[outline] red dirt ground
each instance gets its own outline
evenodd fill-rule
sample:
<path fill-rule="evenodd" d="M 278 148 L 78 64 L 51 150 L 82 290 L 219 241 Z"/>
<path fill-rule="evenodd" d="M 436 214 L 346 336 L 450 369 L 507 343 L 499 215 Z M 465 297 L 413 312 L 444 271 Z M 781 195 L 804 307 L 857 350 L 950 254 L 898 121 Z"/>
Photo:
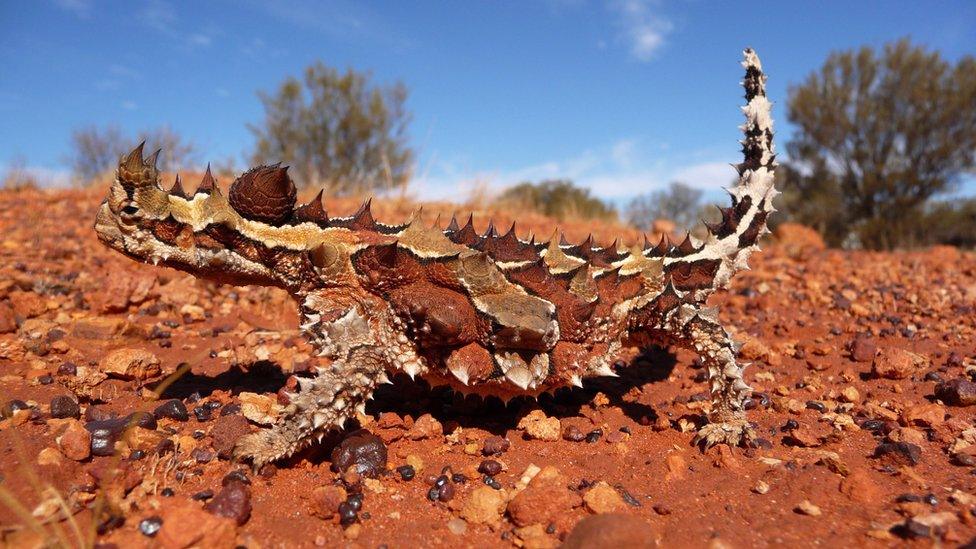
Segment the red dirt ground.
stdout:
<path fill-rule="evenodd" d="M 613 536 L 670 546 L 961 545 L 976 537 L 976 406 L 976 337 L 976 256 L 947 247 L 905 254 L 820 250 L 802 229 L 787 228 L 715 302 L 739 341 L 757 406 L 749 413 L 763 439 L 756 448 L 699 450 L 690 444 L 707 399 L 693 353 L 656 350 L 639 357 L 615 379 L 602 379 L 534 401 L 480 402 L 401 377 L 381 391 L 358 422 L 386 442 L 389 470 L 374 479 L 331 471 L 331 453 L 342 435 L 256 474 L 217 455 L 246 430 L 257 428 L 240 414 L 259 420 L 288 375 L 311 367 L 310 348 L 298 337 L 295 312 L 285 294 L 270 289 L 217 287 L 175 271 L 136 264 L 100 246 L 90 226 L 101 198 L 97 191 L 0 192 L 0 405 L 0 534 L 7 546 L 36 547 L 55 539 L 66 545 L 140 546 L 557 546 L 610 546 Z M 88 432 L 94 420 L 152 410 L 169 399 L 181 399 L 190 411 L 188 421 L 165 418 L 129 430 L 106 456 L 92 456 Z M 342 525 L 335 511 L 345 496 L 363 494 L 353 523 Z M 538 215 L 519 216 L 520 227 L 547 238 L 553 224 Z M 445 466 L 462 475 L 432 495 L 447 501 L 428 500 L 431 484 Z M 614 228 L 577 222 L 565 226 L 571 240 L 593 230 L 607 238 Z M 74 420 L 59 400 L 55 419 L 50 402 L 61 395 L 80 400 L 82 417 Z M 378 219 L 406 218 L 407 204 L 378 203 Z M 487 458 L 503 469 L 493 476 L 500 490 L 486 486 L 478 467 Z M 600 513 L 623 514 L 620 520 L 573 529 L 583 518 Z M 152 388 L 183 364 L 189 370 L 157 396 Z M 505 437 L 511 447 L 489 458 L 483 450 L 498 443 L 490 437 Z M 412 480 L 403 480 L 396 468 L 409 463 L 419 469 Z M 231 471 L 243 471 L 249 484 L 224 477 Z M 217 495 L 207 502 L 191 497 L 208 489 Z M 348 202 L 329 211 L 352 211 Z M 432 211 L 450 214 L 449 204 Z"/>

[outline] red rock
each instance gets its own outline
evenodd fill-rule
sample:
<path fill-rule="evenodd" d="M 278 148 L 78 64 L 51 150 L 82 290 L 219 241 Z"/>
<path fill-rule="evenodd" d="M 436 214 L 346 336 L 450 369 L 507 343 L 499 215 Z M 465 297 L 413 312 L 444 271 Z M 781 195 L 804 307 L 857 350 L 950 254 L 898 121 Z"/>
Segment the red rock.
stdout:
<path fill-rule="evenodd" d="M 938 384 L 935 389 L 935 397 L 952 406 L 970 406 L 976 403 L 976 383 L 960 378 Z"/>
<path fill-rule="evenodd" d="M 204 506 L 205 510 L 215 515 L 233 519 L 239 526 L 245 524 L 251 516 L 250 490 L 243 482 L 230 482 L 220 490 L 215 497 Z"/>
<path fill-rule="evenodd" d="M 507 509 L 513 523 L 519 526 L 525 526 L 537 523 L 547 524 L 553 522 L 561 524 L 567 522 L 567 514 L 569 510 L 580 505 L 582 501 L 579 495 L 567 488 L 568 479 L 562 475 L 553 467 L 546 467 L 535 476 L 525 489 L 518 493 L 509 503 Z"/>
<path fill-rule="evenodd" d="M 658 547 L 652 527 L 640 517 L 622 514 L 602 514 L 587 517 L 580 521 L 566 538 L 562 546 L 563 549 L 617 549 L 621 548 L 636 549 L 649 549 Z"/>
<path fill-rule="evenodd" d="M 9 299 L 15 315 L 18 317 L 26 319 L 41 315 L 47 310 L 47 305 L 42 297 L 32 292 L 25 292 L 17 291 L 10 294 Z"/>
<path fill-rule="evenodd" d="M 596 514 L 613 513 L 625 510 L 628 506 L 617 491 L 604 481 L 600 481 L 586 492 L 583 497 L 586 508 L 591 512 Z"/>
<path fill-rule="evenodd" d="M 504 491 L 496 490 L 487 486 L 481 486 L 474 489 L 465 500 L 461 508 L 460 516 L 470 523 L 494 525 L 499 523 L 506 506 Z"/>
<path fill-rule="evenodd" d="M 360 429 L 347 435 L 332 451 L 332 469 L 337 472 L 344 473 L 351 470 L 360 475 L 374 478 L 386 469 L 388 454 L 385 443 L 377 436 L 364 429 Z"/>
<path fill-rule="evenodd" d="M 863 471 L 854 471 L 842 480 L 839 487 L 839 491 L 853 501 L 860 503 L 876 503 L 882 500 L 883 495 L 880 488 L 871 478 L 869 474 Z"/>
<path fill-rule="evenodd" d="M 186 549 L 192 547 L 223 548 L 230 548 L 236 545 L 236 532 L 235 523 L 232 519 L 211 514 L 205 511 L 194 502 L 186 500 L 181 500 L 165 507 L 160 513 L 163 523 L 156 537 L 161 547 L 165 549 Z"/>
<path fill-rule="evenodd" d="M 59 448 L 64 455 L 70 459 L 77 461 L 82 461 L 90 457 L 91 453 L 91 434 L 79 420 L 73 419 L 68 421 L 66 430 L 58 437 L 57 441 Z"/>
<path fill-rule="evenodd" d="M 233 449 L 239 439 L 250 432 L 250 428 L 246 419 L 240 415 L 236 414 L 218 417 L 213 423 L 210 433 L 212 440 L 212 446 L 218 452 L 218 456 L 224 459 L 229 459 L 232 455 Z"/>
<path fill-rule="evenodd" d="M 160 361 L 154 354 L 139 348 L 123 348 L 110 352 L 100 363 L 100 370 L 107 374 L 122 379 L 144 381 L 159 376 L 161 372 Z"/>
<path fill-rule="evenodd" d="M 927 362 L 926 357 L 899 348 L 891 347 L 884 347 L 873 360 L 873 372 L 875 376 L 890 379 L 905 379 L 920 371 L 924 367 Z"/>
<path fill-rule="evenodd" d="M 927 427 L 932 427 L 937 426 L 944 422 L 946 413 L 944 407 L 938 404 L 930 403 L 910 407 L 904 410 L 900 419 L 904 425 L 911 425 Z"/>
<path fill-rule="evenodd" d="M 439 421 L 429 414 L 422 414 L 415 422 L 412 428 L 407 432 L 407 436 L 412 440 L 422 440 L 434 438 L 439 438 L 443 436 L 443 427 Z"/>
<path fill-rule="evenodd" d="M 311 513 L 315 516 L 322 519 L 331 519 L 337 515 L 339 504 L 347 500 L 347 492 L 342 486 L 328 485 L 315 488 L 311 493 L 310 508 Z"/>
<path fill-rule="evenodd" d="M 9 333 L 14 333 L 17 329 L 17 325 L 14 311 L 8 302 L 0 302 L 0 334 Z"/>
<path fill-rule="evenodd" d="M 877 345 L 873 339 L 866 337 L 857 337 L 851 342 L 850 347 L 851 358 L 856 362 L 871 362 L 877 353 Z"/>

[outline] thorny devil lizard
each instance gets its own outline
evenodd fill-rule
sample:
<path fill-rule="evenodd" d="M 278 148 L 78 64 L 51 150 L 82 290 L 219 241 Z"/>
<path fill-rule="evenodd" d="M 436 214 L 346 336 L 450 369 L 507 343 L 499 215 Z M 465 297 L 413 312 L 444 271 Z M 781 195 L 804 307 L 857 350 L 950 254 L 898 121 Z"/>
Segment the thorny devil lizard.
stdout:
<path fill-rule="evenodd" d="M 184 191 L 178 177 L 169 192 L 160 188 L 155 154 L 144 160 L 142 144 L 120 160 L 115 181 L 97 215 L 95 227 L 101 242 L 136 260 L 161 264 L 224 283 L 274 286 L 286 289 L 299 305 L 302 331 L 330 364 L 315 369 L 315 377 L 302 378 L 275 426 L 241 438 L 234 453 L 257 466 L 292 454 L 361 411 L 377 385 L 388 381 L 387 373 L 402 371 L 461 391 L 510 398 L 580 384 L 587 377 L 614 375 L 611 366 L 622 347 L 670 344 L 695 349 L 707 368 L 712 404 L 707 423 L 697 434 L 697 444 L 742 444 L 754 435 L 743 411 L 749 392 L 733 341 L 704 301 L 715 290 L 727 287 L 732 274 L 742 269 L 764 233 L 775 195 L 772 121 L 760 61 L 751 49 L 745 50 L 744 162 L 736 165 L 740 180 L 729 192 L 733 201 L 702 243 L 689 235 L 676 247 L 665 237 L 654 246 L 646 242 L 624 250 L 616 244 L 596 246 L 591 238 L 574 246 L 555 236 L 546 243 L 519 240 L 515 232 L 476 234 L 470 217 L 463 227 L 453 219 L 447 228 L 429 227 L 416 216 L 403 225 L 386 225 L 373 220 L 368 201 L 351 217 L 328 217 L 319 196 L 296 208 L 296 189 L 284 167 L 256 167 L 236 178 L 225 197 L 209 170 L 192 196 Z"/>

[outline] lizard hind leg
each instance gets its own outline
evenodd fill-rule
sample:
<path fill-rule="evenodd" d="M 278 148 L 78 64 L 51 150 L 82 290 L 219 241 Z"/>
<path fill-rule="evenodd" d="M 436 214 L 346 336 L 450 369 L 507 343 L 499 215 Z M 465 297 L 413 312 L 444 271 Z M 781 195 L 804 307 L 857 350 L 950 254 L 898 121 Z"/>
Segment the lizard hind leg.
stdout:
<path fill-rule="evenodd" d="M 691 347 L 699 353 L 707 370 L 712 402 L 712 407 L 708 417 L 709 423 L 700 429 L 695 438 L 694 443 L 705 448 L 718 444 L 740 445 L 749 441 L 755 437 L 755 433 L 745 416 L 744 403 L 751 391 L 744 379 L 743 374 L 745 365 L 736 362 L 733 341 L 726 330 L 719 324 L 714 310 L 699 310 L 684 324 L 684 333 Z"/>
<path fill-rule="evenodd" d="M 312 378 L 300 378 L 298 392 L 291 397 L 290 402 L 273 427 L 242 437 L 235 446 L 234 459 L 249 460 L 256 469 L 267 463 L 293 455 L 332 429 L 341 429 L 347 420 L 360 411 L 378 383 L 385 379 L 384 371 L 386 363 L 378 349 L 372 346 L 362 346 L 350 350 L 343 359 L 335 360 L 330 366 L 318 369 L 318 374 Z"/>

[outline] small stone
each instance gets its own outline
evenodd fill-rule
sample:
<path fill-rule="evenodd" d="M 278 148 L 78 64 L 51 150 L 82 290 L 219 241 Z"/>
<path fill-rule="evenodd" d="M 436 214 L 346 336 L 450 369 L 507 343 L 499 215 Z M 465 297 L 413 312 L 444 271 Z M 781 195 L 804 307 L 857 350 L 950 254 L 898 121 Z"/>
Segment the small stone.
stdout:
<path fill-rule="evenodd" d="M 185 405 L 180 399 L 172 399 L 165 402 L 154 409 L 153 414 L 157 419 L 168 418 L 183 422 L 189 420 L 189 415 Z"/>
<path fill-rule="evenodd" d="M 877 352 L 877 346 L 874 340 L 868 337 L 857 337 L 851 342 L 850 346 L 851 358 L 856 362 L 871 362 L 874 358 Z"/>
<path fill-rule="evenodd" d="M 462 535 L 466 533 L 467 529 L 467 523 L 463 519 L 455 518 L 447 521 L 447 527 L 450 532 L 455 535 Z"/>
<path fill-rule="evenodd" d="M 471 491 L 461 508 L 460 514 L 462 518 L 471 523 L 493 525 L 498 524 L 505 509 L 506 498 L 504 493 L 485 486 L 480 486 Z"/>
<path fill-rule="evenodd" d="M 331 519 L 337 515 L 339 506 L 342 502 L 346 501 L 347 493 L 343 486 L 327 485 L 315 488 L 312 492 L 311 503 L 311 511 L 314 516 L 326 520 Z"/>
<path fill-rule="evenodd" d="M 764 495 L 770 491 L 770 485 L 764 481 L 758 480 L 756 484 L 752 489 L 753 492 L 760 495 Z"/>
<path fill-rule="evenodd" d="M 924 427 L 934 427 L 942 424 L 945 420 L 945 408 L 938 404 L 931 403 L 913 406 L 903 411 L 901 419 L 903 424 Z"/>
<path fill-rule="evenodd" d="M 342 473 L 353 467 L 354 471 L 363 476 L 374 478 L 385 470 L 387 462 L 387 449 L 381 438 L 365 430 L 361 429 L 348 434 L 332 451 L 332 470 Z"/>
<path fill-rule="evenodd" d="M 951 406 L 970 406 L 976 404 L 976 383 L 970 381 L 965 379 L 959 378 L 947 382 L 939 383 L 935 389 L 935 395 L 938 399 Z"/>
<path fill-rule="evenodd" d="M 442 502 L 449 502 L 455 497 L 456 493 L 456 489 L 454 483 L 448 482 L 440 487 L 437 499 Z"/>
<path fill-rule="evenodd" d="M 918 445 L 906 442 L 894 442 L 892 443 L 883 443 L 877 446 L 874 452 L 873 457 L 894 465 L 903 465 L 914 466 L 921 462 L 921 449 Z"/>
<path fill-rule="evenodd" d="M 853 386 L 848 386 L 841 391 L 840 400 L 843 402 L 852 403 L 856 403 L 860 401 L 860 394 L 858 390 Z"/>
<path fill-rule="evenodd" d="M 112 456 L 115 452 L 115 444 L 120 438 L 129 424 L 126 418 L 114 418 L 89 422 L 85 426 L 91 435 L 91 454 L 98 456 Z"/>
<path fill-rule="evenodd" d="M 841 481 L 839 489 L 841 493 L 848 497 L 852 501 L 860 503 L 869 503 L 876 502 L 881 500 L 882 494 L 880 487 L 876 484 L 866 472 L 858 470 L 853 472 L 847 476 Z"/>
<path fill-rule="evenodd" d="M 570 424 L 563 429 L 562 434 L 563 439 L 568 441 L 575 442 L 582 442 L 586 437 L 585 433 L 581 430 L 578 426 Z"/>
<path fill-rule="evenodd" d="M 578 506 L 581 502 L 580 496 L 567 488 L 568 480 L 554 467 L 549 466 L 532 476 L 526 488 L 517 493 L 509 503 L 507 509 L 513 523 L 520 527 L 538 523 L 545 524 L 556 522 L 568 527 L 569 523 L 568 511 Z"/>
<path fill-rule="evenodd" d="M 481 462 L 478 467 L 478 472 L 493 477 L 501 473 L 503 469 L 502 465 L 498 461 L 490 459 L 486 459 Z"/>
<path fill-rule="evenodd" d="M 819 507 L 807 500 L 802 500 L 794 509 L 795 512 L 809 516 L 817 517 L 822 515 L 822 511 Z"/>
<path fill-rule="evenodd" d="M 247 522 L 251 514 L 250 491 L 246 485 L 237 482 L 233 482 L 223 487 L 217 495 L 204 506 L 204 509 L 212 514 L 232 519 L 240 526 Z"/>
<path fill-rule="evenodd" d="M 162 524 L 156 538 L 163 549 L 179 549 L 191 547 L 234 547 L 236 535 L 234 520 L 208 513 L 196 505 L 188 502 L 173 501 L 173 503 L 164 507 L 160 513 Z"/>
<path fill-rule="evenodd" d="M 216 452 L 210 449 L 198 447 L 193 449 L 190 453 L 190 457 L 198 463 L 208 463 L 213 460 L 216 456 Z"/>
<path fill-rule="evenodd" d="M 899 348 L 891 347 L 887 347 L 882 349 L 874 359 L 872 370 L 876 377 L 891 379 L 905 379 L 922 370 L 928 362 L 926 357 Z"/>
<path fill-rule="evenodd" d="M 633 549 L 651 549 L 657 547 L 655 532 L 648 523 L 639 517 L 623 514 L 602 514 L 587 517 L 578 522 L 562 544 L 562 549 L 624 548 Z"/>
<path fill-rule="evenodd" d="M 340 520 L 340 524 L 347 526 L 354 524 L 358 521 L 358 512 L 354 505 L 347 501 L 343 501 L 338 506 L 337 512 Z"/>
<path fill-rule="evenodd" d="M 541 410 L 536 409 L 531 411 L 519 421 L 517 428 L 525 431 L 525 435 L 530 439 L 549 441 L 556 441 L 560 439 L 560 423 L 558 418 L 549 417 Z"/>
<path fill-rule="evenodd" d="M 77 401 L 71 397 L 66 395 L 53 397 L 50 404 L 50 413 L 52 418 L 80 418 L 80 407 Z"/>
<path fill-rule="evenodd" d="M 600 481 L 584 494 L 583 500 L 587 509 L 591 512 L 596 514 L 611 513 L 621 511 L 626 509 L 627 505 L 616 490 L 604 481 Z"/>
<path fill-rule="evenodd" d="M 413 466 L 409 465 L 398 466 L 396 470 L 400 476 L 403 481 L 409 481 L 415 478 L 416 472 Z"/>
<path fill-rule="evenodd" d="M 422 440 L 434 438 L 438 438 L 443 436 L 443 428 L 441 423 L 430 414 L 423 414 L 415 421 L 413 426 L 407 432 L 407 436 L 412 440 Z"/>
<path fill-rule="evenodd" d="M 153 354 L 140 348 L 125 348 L 113 351 L 103 358 L 99 365 L 101 371 L 111 376 L 128 380 L 144 381 L 161 375 L 160 360 Z"/>
<path fill-rule="evenodd" d="M 29 409 L 29 406 L 22 400 L 14 399 L 6 402 L 0 408 L 0 418 L 8 419 L 14 416 L 15 412 Z"/>
<path fill-rule="evenodd" d="M 505 438 L 498 436 L 492 436 L 485 440 L 482 447 L 482 453 L 486 456 L 498 455 L 507 451 L 510 447 L 510 442 Z"/>
<path fill-rule="evenodd" d="M 148 537 L 155 537 L 162 526 L 163 522 L 161 518 L 157 515 L 141 520 L 138 526 L 141 533 Z"/>
<path fill-rule="evenodd" d="M 73 419 L 69 422 L 64 432 L 56 439 L 60 450 L 66 457 L 75 461 L 82 461 L 88 458 L 92 452 L 92 439 L 91 434 L 80 421 Z"/>
<path fill-rule="evenodd" d="M 210 432 L 212 439 L 211 445 L 217 452 L 219 457 L 223 459 L 228 459 L 232 456 L 234 447 L 239 439 L 250 432 L 249 424 L 243 416 L 239 415 L 230 415 L 217 418 L 214 422 Z"/>

